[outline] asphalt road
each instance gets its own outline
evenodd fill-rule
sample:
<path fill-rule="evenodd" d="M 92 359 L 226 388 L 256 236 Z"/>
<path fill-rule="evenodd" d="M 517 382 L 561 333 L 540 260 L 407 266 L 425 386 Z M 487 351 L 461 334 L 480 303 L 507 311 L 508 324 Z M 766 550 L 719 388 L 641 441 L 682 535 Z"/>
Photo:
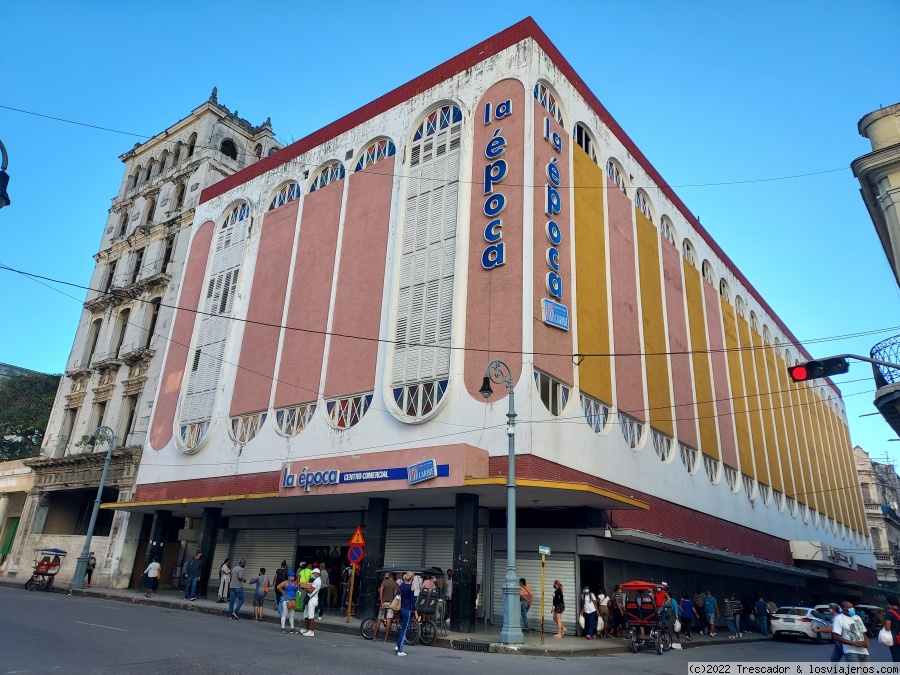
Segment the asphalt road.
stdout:
<path fill-rule="evenodd" d="M 510 672 L 516 675 L 571 673 L 585 668 L 613 673 L 658 673 L 685 674 L 690 661 L 827 661 L 832 647 L 803 643 L 729 643 L 721 646 L 670 652 L 660 657 L 650 652 L 584 659 L 532 657 L 468 653 L 430 647 L 409 647 L 407 659 L 395 657 L 391 644 L 375 643 L 352 636 L 317 631 L 314 638 L 282 634 L 274 624 L 227 620 L 218 616 L 86 598 L 0 587 L 0 673 L 87 673 L 253 675 L 268 673 L 312 672 L 322 674 L 422 672 L 502 675 Z M 873 646 L 873 659 L 890 660 L 886 647 Z"/>

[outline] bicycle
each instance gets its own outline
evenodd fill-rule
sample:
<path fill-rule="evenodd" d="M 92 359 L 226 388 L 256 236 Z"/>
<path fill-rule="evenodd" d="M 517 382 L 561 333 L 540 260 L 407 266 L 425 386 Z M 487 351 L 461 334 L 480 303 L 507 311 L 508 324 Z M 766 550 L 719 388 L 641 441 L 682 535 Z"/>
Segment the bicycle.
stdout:
<path fill-rule="evenodd" d="M 660 618 L 656 626 L 650 629 L 648 638 L 638 638 L 638 628 L 631 627 L 629 633 L 631 651 L 636 654 L 640 648 L 651 643 L 659 656 L 668 651 L 672 648 L 672 640 L 669 632 L 665 625 L 665 620 Z"/>
<path fill-rule="evenodd" d="M 433 631 L 430 638 L 431 642 L 425 642 L 423 635 L 423 626 L 411 615 L 404 644 L 415 646 L 422 639 L 423 644 L 430 645 L 434 640 L 436 633 L 436 629 L 432 623 L 430 628 L 424 630 Z M 361 634 L 366 640 L 374 640 L 374 633 L 377 616 L 375 617 L 368 617 L 361 622 L 360 627 Z M 399 639 L 399 632 L 402 625 L 398 612 L 390 625 L 390 636 Z"/>

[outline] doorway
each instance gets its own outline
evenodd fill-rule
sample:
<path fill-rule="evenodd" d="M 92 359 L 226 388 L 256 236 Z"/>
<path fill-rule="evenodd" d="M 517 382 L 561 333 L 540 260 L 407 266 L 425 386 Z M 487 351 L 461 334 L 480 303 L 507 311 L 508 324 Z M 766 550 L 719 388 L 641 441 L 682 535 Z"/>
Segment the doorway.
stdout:
<path fill-rule="evenodd" d="M 595 595 L 599 595 L 600 588 L 604 587 L 604 566 L 602 558 L 590 556 L 580 556 L 580 586 L 577 590 L 578 594 L 586 585 Z"/>

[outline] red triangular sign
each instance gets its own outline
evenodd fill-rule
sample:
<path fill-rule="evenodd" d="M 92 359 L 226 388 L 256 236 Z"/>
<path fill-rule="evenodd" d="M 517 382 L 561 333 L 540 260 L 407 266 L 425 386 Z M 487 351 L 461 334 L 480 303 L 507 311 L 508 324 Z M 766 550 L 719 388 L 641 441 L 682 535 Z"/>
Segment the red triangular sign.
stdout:
<path fill-rule="evenodd" d="M 365 546 L 365 543 L 362 531 L 359 525 L 349 543 L 352 547 L 354 545 Z"/>

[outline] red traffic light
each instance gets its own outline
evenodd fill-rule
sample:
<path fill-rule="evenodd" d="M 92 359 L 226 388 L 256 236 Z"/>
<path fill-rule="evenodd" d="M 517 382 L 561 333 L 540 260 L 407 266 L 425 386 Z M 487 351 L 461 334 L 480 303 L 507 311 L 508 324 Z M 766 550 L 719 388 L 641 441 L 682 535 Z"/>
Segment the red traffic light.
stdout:
<path fill-rule="evenodd" d="M 845 358 L 839 357 L 833 357 L 816 361 L 812 361 L 794 366 L 788 367 L 788 373 L 794 382 L 801 382 L 813 380 L 834 375 L 838 375 L 847 373 L 849 369 L 849 363 Z"/>
<path fill-rule="evenodd" d="M 797 366 L 793 366 L 788 369 L 789 374 L 793 381 L 798 382 L 806 381 L 808 379 L 809 375 L 808 371 L 805 365 L 799 365 Z"/>

